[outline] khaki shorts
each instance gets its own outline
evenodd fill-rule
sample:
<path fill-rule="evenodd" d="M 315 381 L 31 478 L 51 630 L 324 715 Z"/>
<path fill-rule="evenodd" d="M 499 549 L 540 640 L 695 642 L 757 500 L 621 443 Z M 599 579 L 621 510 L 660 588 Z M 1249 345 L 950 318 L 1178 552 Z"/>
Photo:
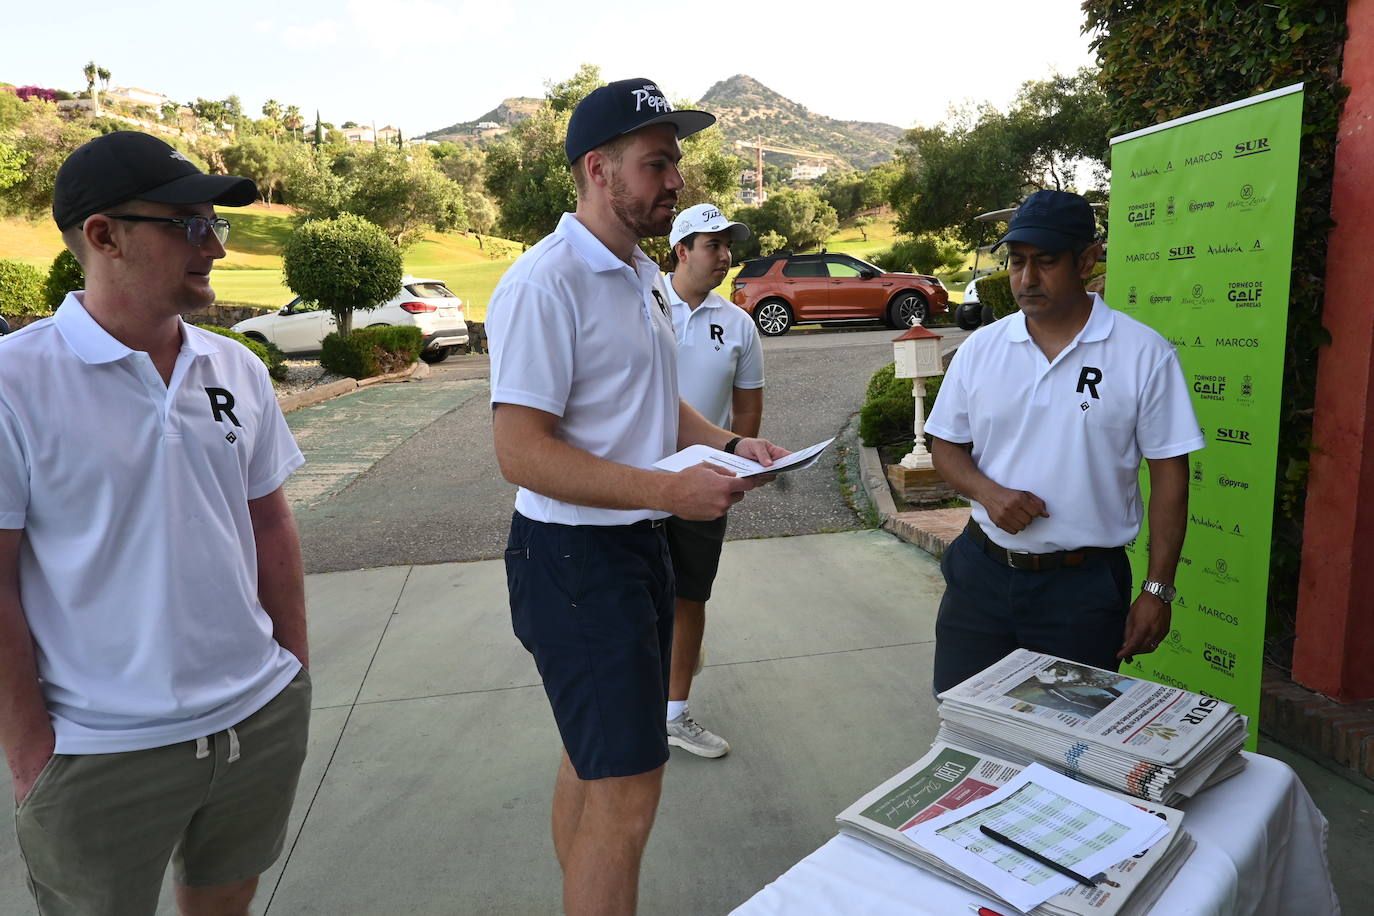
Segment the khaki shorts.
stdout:
<path fill-rule="evenodd" d="M 54 755 L 16 811 L 16 829 L 30 887 L 42 916 L 147 916 L 154 913 L 167 863 L 173 861 L 175 881 L 182 886 L 207 887 L 236 884 L 264 873 L 280 855 L 307 743 L 311 692 L 309 677 L 304 670 L 272 701 L 234 727 L 202 739 L 152 749 L 110 754 Z"/>

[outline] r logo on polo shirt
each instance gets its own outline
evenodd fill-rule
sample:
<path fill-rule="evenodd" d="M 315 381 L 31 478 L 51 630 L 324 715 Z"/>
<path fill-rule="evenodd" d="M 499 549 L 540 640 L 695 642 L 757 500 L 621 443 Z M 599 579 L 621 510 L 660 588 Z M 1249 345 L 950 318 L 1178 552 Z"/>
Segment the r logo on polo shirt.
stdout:
<path fill-rule="evenodd" d="M 1103 374 L 1101 369 L 1084 365 L 1081 369 L 1076 390 L 1079 394 L 1083 393 L 1086 387 L 1092 398 L 1101 400 L 1097 390 L 1097 385 L 1102 382 Z"/>
<path fill-rule="evenodd" d="M 721 325 L 715 324 L 710 324 L 710 339 L 717 342 L 716 349 L 719 350 L 724 343 L 724 329 Z"/>
<path fill-rule="evenodd" d="M 242 428 L 242 425 L 232 411 L 236 400 L 232 393 L 226 389 L 217 387 L 205 387 L 204 389 L 209 397 L 213 420 L 220 423 L 226 415 L 235 426 Z"/>

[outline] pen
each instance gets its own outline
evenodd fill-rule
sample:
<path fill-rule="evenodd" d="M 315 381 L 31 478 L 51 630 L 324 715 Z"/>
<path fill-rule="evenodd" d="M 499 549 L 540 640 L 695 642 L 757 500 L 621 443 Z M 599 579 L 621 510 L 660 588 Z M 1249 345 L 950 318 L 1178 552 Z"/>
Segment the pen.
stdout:
<path fill-rule="evenodd" d="M 982 823 L 980 830 L 983 834 L 1000 843 L 1070 878 L 1087 887 L 1096 887 L 1096 883 L 1065 866 L 1015 841 Z"/>
<path fill-rule="evenodd" d="M 1003 916 L 999 913 L 998 912 L 986 907 L 969 904 L 968 909 L 979 916 Z"/>

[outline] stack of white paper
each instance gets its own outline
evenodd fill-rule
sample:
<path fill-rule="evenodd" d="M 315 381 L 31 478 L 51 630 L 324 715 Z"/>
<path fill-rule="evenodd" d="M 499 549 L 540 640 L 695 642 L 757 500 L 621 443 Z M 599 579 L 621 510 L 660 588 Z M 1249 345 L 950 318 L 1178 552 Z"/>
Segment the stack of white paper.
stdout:
<path fill-rule="evenodd" d="M 1246 738 L 1246 720 L 1227 703 L 1188 691 L 1022 649 L 941 695 L 939 738 L 977 750 L 988 750 L 1017 763 L 1039 762 L 1071 777 L 1084 777 L 1101 785 L 1141 798 L 1172 804 L 1240 771 L 1245 764 L 1239 753 Z"/>
<path fill-rule="evenodd" d="M 938 741 L 926 756 L 862 797 L 837 817 L 841 831 L 1003 904 L 1038 916 L 1135 916 L 1148 912 L 1196 845 L 1181 825 L 1183 814 L 1177 809 L 1074 783 L 1072 790 L 1052 783 L 1056 776 L 1040 768 L 1027 769 L 994 755 Z M 1104 848 L 1095 862 L 1091 857 L 1066 854 L 1063 835 L 1056 838 L 1054 859 L 1075 868 L 1094 882 L 1091 888 L 1040 869 L 1009 851 L 966 842 L 978 823 L 1012 825 L 1022 841 L 1032 834 L 1043 838 L 1052 828 L 1042 818 L 1019 811 L 1012 820 L 1001 796 L 1018 794 L 1027 782 L 1066 794 L 1079 793 L 1074 803 L 1089 805 L 1097 818 L 1124 825 L 1113 849 L 1126 849 L 1118 860 Z M 1088 818 L 1072 819 L 1075 830 L 1085 828 Z"/>

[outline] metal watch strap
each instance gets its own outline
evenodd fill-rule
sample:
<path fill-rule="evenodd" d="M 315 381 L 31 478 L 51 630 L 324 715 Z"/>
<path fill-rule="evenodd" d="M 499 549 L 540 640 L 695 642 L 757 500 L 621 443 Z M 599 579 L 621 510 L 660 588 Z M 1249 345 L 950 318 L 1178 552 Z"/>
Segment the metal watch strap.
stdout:
<path fill-rule="evenodd" d="M 1164 583 L 1147 579 L 1142 582 L 1141 590 L 1157 597 L 1166 604 L 1172 603 L 1177 594 L 1177 590 L 1174 586 Z"/>

